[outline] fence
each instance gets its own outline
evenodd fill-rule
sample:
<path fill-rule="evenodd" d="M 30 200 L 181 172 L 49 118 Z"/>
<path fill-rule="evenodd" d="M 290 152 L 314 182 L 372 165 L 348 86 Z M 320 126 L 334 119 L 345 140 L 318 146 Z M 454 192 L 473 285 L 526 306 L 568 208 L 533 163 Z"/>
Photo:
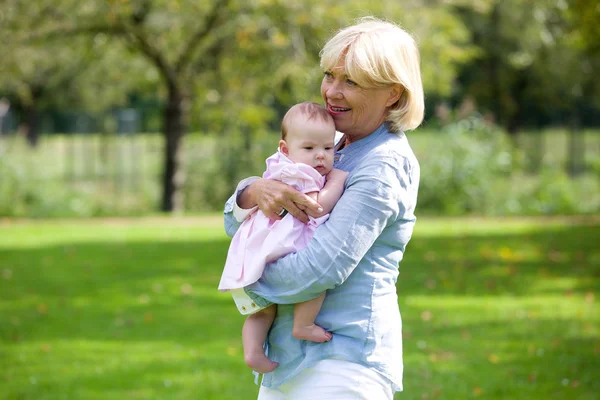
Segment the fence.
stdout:
<path fill-rule="evenodd" d="M 90 116 L 73 114 L 70 132 L 60 133 L 42 133 L 37 148 L 31 149 L 18 131 L 13 117 L 9 113 L 5 116 L 0 133 L 0 215 L 98 215 L 139 214 L 157 211 L 160 203 L 162 167 L 164 156 L 164 141 L 160 133 L 139 133 L 146 124 L 137 110 L 121 110 L 112 114 L 114 123 L 109 129 Z M 600 170 L 600 135 L 598 130 L 581 130 L 572 135 L 567 130 L 553 129 L 544 131 L 524 133 L 515 138 L 515 144 L 523 158 L 524 170 L 531 175 L 538 174 L 542 165 L 550 164 L 580 174 L 598 174 Z M 186 211 L 203 211 L 215 206 L 230 188 L 217 186 L 215 181 L 219 179 L 219 162 L 224 162 L 217 146 L 219 139 L 216 135 L 192 134 L 185 137 L 183 156 L 187 179 L 184 187 Z M 416 155 L 426 154 L 431 143 L 439 139 L 438 132 L 426 127 L 408 135 Z M 257 171 L 243 171 L 249 173 L 259 173 L 264 164 L 263 154 L 255 154 Z M 273 150 L 277 141 L 269 136 L 266 151 Z M 237 162 L 234 154 L 230 162 Z"/>

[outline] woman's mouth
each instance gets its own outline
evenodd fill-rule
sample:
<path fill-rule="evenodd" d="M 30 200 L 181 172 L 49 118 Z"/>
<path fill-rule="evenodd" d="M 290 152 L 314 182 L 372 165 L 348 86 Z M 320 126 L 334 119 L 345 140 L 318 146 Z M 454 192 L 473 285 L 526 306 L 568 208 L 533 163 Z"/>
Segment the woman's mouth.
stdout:
<path fill-rule="evenodd" d="M 351 108 L 342 107 L 336 106 L 330 105 L 332 104 L 327 104 L 327 108 L 329 113 L 332 115 L 339 115 L 343 113 L 351 110 Z"/>

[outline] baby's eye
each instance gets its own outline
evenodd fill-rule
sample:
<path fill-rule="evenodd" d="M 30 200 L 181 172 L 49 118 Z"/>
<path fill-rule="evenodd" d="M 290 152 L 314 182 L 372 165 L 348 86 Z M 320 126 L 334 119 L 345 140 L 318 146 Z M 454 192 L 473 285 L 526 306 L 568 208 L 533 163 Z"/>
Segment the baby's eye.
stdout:
<path fill-rule="evenodd" d="M 314 147 L 306 146 L 308 147 L 304 147 L 304 149 L 308 150 L 312 150 L 313 148 Z"/>

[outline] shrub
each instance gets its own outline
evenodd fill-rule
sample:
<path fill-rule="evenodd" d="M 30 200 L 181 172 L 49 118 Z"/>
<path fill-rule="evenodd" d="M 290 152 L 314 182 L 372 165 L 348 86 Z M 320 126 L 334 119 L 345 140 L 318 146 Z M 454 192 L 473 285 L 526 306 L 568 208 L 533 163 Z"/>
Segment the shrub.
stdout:
<path fill-rule="evenodd" d="M 497 199 L 495 195 L 509 175 L 515 163 L 510 143 L 504 134 L 494 126 L 478 118 L 471 118 L 444 127 L 438 134 L 433 135 L 425 153 L 420 156 L 421 177 L 418 209 L 422 211 L 453 215 L 468 213 L 489 213 L 496 207 Z"/>

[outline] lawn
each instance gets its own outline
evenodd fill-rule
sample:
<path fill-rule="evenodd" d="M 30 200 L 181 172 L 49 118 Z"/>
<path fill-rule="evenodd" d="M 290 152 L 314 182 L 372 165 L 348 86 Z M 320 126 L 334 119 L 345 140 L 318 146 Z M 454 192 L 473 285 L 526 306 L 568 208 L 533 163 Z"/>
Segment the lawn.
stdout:
<path fill-rule="evenodd" d="M 86 220 L 0 221 L 0 400 L 90 399 L 165 399 L 240 400 L 256 398 L 257 388 L 243 362 L 240 335 L 243 318 L 237 314 L 230 297 L 216 290 L 228 244 L 219 216 L 209 217 Z M 437 219 L 421 218 L 400 268 L 398 291 L 404 324 L 405 390 L 395 399 L 596 399 L 600 390 L 600 311 L 597 306 L 600 283 L 600 219 Z"/>

